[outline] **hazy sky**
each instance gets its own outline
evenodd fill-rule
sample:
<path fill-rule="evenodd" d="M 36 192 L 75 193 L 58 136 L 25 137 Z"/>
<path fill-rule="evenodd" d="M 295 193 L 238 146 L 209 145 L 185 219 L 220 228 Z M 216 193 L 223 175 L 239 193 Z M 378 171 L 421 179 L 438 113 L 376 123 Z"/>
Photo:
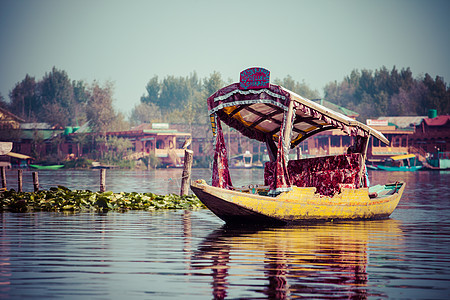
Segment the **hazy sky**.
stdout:
<path fill-rule="evenodd" d="M 240 71 L 253 66 L 260 66 L 270 70 L 272 79 L 291 75 L 296 81 L 303 81 L 321 93 L 324 86 L 331 81 L 340 81 L 354 69 L 378 69 L 384 65 L 390 70 L 394 65 L 399 69 L 410 67 L 415 77 L 428 73 L 433 77 L 442 75 L 447 83 L 450 77 L 450 4 L 449 0 L 403 1 L 288 1 L 282 0 L 232 1 L 162 0 L 158 1 L 42 0 L 0 0 L 0 92 L 6 99 L 16 83 L 22 81 L 27 73 L 39 80 L 55 66 L 58 70 L 65 70 L 71 80 L 83 80 L 87 82 L 112 80 L 115 86 L 115 107 L 128 113 L 145 92 L 145 87 L 150 78 L 156 75 L 161 79 L 169 75 L 187 76 L 196 71 L 200 78 L 208 77 L 214 70 L 220 72 L 223 78 L 238 81 Z"/>

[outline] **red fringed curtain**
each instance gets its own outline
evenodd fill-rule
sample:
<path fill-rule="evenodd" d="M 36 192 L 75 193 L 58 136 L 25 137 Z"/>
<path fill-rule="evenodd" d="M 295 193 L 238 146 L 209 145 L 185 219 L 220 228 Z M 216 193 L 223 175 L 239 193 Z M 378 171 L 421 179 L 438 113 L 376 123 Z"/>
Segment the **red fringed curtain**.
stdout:
<path fill-rule="evenodd" d="M 291 117 L 288 121 L 287 116 L 287 112 L 285 112 L 283 124 L 279 134 L 278 146 L 277 157 L 275 162 L 275 166 L 273 179 L 270 183 L 270 187 L 269 194 L 274 196 L 287 191 L 292 190 L 289 175 L 287 166 L 288 164 L 288 157 L 290 146 L 290 141 L 292 134 L 293 123 L 295 116 L 295 110 Z M 287 140 L 285 140 L 285 130 L 289 130 L 291 134 Z"/>
<path fill-rule="evenodd" d="M 222 128 L 221 127 L 221 121 L 216 117 L 216 130 L 215 151 L 213 164 L 212 181 L 212 186 L 217 187 L 228 189 L 232 189 L 232 184 L 229 171 L 228 164 L 227 151 L 225 145 Z"/>
<path fill-rule="evenodd" d="M 291 186 L 287 169 L 287 163 L 284 150 L 283 143 L 283 139 L 284 138 L 280 137 L 278 145 L 278 149 L 277 158 L 275 162 L 275 166 L 274 170 L 273 179 L 270 183 L 270 188 L 269 195 L 276 195 L 282 192 L 286 191 L 291 190 Z"/>

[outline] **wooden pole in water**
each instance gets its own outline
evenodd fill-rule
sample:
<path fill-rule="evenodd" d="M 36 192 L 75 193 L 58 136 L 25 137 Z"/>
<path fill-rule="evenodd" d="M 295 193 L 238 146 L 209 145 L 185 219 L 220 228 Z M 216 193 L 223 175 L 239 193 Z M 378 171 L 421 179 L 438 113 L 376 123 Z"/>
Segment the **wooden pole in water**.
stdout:
<path fill-rule="evenodd" d="M 182 195 L 188 195 L 191 172 L 191 169 L 193 161 L 193 151 L 188 149 L 185 150 L 184 163 L 182 175 L 180 196 L 184 196 Z"/>
<path fill-rule="evenodd" d="M 39 191 L 39 183 L 38 172 L 36 171 L 34 172 L 32 172 L 33 181 L 34 191 L 35 192 Z"/>
<path fill-rule="evenodd" d="M 1 172 L 2 188 L 6 190 L 7 186 L 6 185 L 6 175 L 5 168 L 3 165 L 1 168 Z"/>
<path fill-rule="evenodd" d="M 106 188 L 106 169 L 101 169 L 100 172 L 100 192 L 105 192 Z"/>
<path fill-rule="evenodd" d="M 23 183 L 22 179 L 23 175 L 23 171 L 24 170 L 20 169 L 18 171 L 18 192 L 22 192 L 23 190 Z"/>

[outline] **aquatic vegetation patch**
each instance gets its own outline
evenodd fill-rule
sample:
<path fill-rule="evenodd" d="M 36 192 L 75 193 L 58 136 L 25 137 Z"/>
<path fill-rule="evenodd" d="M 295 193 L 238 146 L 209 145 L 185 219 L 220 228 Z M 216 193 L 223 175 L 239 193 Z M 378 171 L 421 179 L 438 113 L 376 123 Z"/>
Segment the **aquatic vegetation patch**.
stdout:
<path fill-rule="evenodd" d="M 148 210 L 150 211 L 164 209 L 193 209 L 204 208 L 204 206 L 195 195 L 179 196 L 174 194 L 164 195 L 159 195 L 151 193 L 128 193 L 122 192 L 118 193 L 114 193 L 110 191 L 104 192 L 94 192 L 87 190 L 71 190 L 63 186 L 59 186 L 45 190 L 34 192 L 16 192 L 14 189 L 0 193 L 0 211 L 26 212 L 29 211 L 80 211 L 89 210 L 98 211 L 121 210 Z"/>

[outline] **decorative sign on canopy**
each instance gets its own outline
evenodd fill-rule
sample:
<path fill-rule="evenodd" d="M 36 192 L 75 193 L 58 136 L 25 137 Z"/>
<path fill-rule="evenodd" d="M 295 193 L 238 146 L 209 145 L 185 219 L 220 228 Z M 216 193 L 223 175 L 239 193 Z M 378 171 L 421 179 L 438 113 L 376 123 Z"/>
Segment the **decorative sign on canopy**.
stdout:
<path fill-rule="evenodd" d="M 245 70 L 240 73 L 240 89 L 246 90 L 251 89 L 260 89 L 269 87 L 270 72 L 263 68 L 256 67 L 250 68 Z"/>

